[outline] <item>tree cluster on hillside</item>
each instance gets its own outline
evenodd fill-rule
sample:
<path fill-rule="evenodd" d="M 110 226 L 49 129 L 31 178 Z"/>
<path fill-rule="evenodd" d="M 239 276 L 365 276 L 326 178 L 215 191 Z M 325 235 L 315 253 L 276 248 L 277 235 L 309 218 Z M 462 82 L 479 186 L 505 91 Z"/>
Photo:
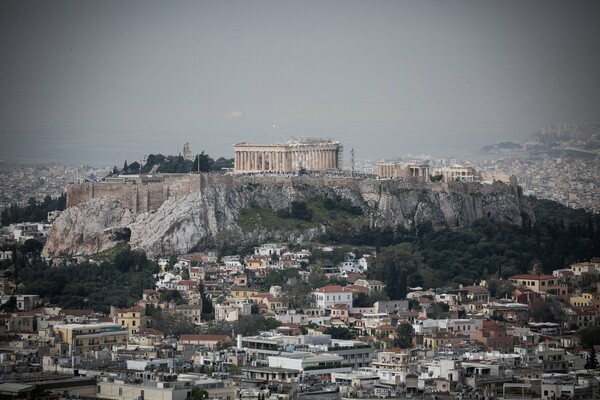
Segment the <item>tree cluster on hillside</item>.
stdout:
<path fill-rule="evenodd" d="M 142 166 L 136 161 L 130 164 L 125 161 L 122 169 L 119 169 L 115 166 L 111 175 L 124 174 L 128 174 L 149 173 L 157 165 L 156 172 L 163 173 L 179 173 L 202 172 L 218 171 L 233 168 L 233 159 L 229 159 L 222 157 L 215 160 L 203 151 L 196 155 L 193 161 L 185 159 L 182 155 L 176 155 L 150 154 L 146 159 L 146 163 Z"/>
<path fill-rule="evenodd" d="M 66 195 L 63 194 L 57 198 L 53 199 L 49 195 L 45 196 L 44 200 L 40 202 L 36 198 L 32 197 L 28 200 L 27 206 L 23 207 L 13 203 L 7 208 L 2 211 L 0 221 L 3 227 L 14 223 L 27 222 L 37 222 L 46 221 L 49 212 L 54 211 L 63 211 L 66 207 Z"/>
<path fill-rule="evenodd" d="M 79 309 L 92 309 L 103 312 L 108 312 L 111 305 L 118 307 L 130 307 L 142 297 L 143 290 L 154 286 L 153 274 L 158 272 L 158 266 L 153 262 L 147 259 L 143 252 L 133 251 L 126 246 L 112 258 L 99 262 L 88 261 L 76 265 L 59 267 L 48 266 L 44 261 L 38 258 L 25 259 L 22 266 L 18 267 L 18 280 L 22 285 L 17 292 L 24 294 L 36 294 L 46 299 L 50 303 L 64 308 Z"/>
<path fill-rule="evenodd" d="M 548 273 L 554 269 L 566 267 L 575 262 L 588 260 L 600 255 L 600 216 L 587 213 L 582 210 L 573 210 L 553 202 L 530 199 L 535 211 L 537 220 L 534 225 L 527 221 L 521 226 L 481 220 L 471 226 L 459 228 L 446 227 L 435 229 L 427 222 L 409 230 L 400 227 L 396 229 L 361 227 L 355 236 L 350 235 L 349 243 L 375 246 L 379 252 L 369 272 L 371 278 L 385 280 L 387 293 L 392 299 L 403 298 L 409 286 L 439 287 L 449 283 L 469 285 L 488 277 L 504 278 L 532 270 L 535 264 L 539 264 L 539 273 Z M 511 288 L 496 284 L 493 289 L 499 295 Z"/>

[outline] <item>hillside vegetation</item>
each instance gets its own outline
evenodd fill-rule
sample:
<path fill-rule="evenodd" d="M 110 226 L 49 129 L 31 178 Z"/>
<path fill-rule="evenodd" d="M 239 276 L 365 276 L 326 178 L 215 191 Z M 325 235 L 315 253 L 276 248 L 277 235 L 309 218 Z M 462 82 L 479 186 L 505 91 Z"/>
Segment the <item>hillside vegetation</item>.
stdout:
<path fill-rule="evenodd" d="M 370 227 L 361 210 L 340 199 L 315 198 L 305 203 L 296 201 L 289 209 L 279 210 L 265 209 L 254 205 L 242 211 L 241 223 L 249 227 L 256 223 L 267 229 L 291 229 L 325 225 L 325 233 L 318 239 L 321 243 L 334 245 L 340 249 L 376 249 L 377 257 L 369 270 L 370 278 L 383 280 L 387 285 L 387 295 L 392 299 L 404 298 L 408 286 L 438 287 L 469 284 L 492 277 L 504 278 L 531 270 L 534 264 L 540 263 L 544 272 L 600 256 L 600 215 L 593 215 L 581 210 L 573 210 L 550 201 L 530 199 L 538 220 L 535 225 L 518 226 L 481 220 L 469 227 L 445 227 L 434 229 L 431 223 L 423 223 L 411 229 Z M 157 264 L 148 260 L 143 252 L 133 251 L 125 244 L 93 257 L 94 260 L 72 266 L 50 267 L 36 255 L 42 249 L 29 241 L 14 250 L 16 255 L 16 270 L 11 269 L 5 262 L 2 266 L 7 277 L 17 278 L 20 293 L 39 294 L 51 303 L 68 308 L 82 308 L 106 311 L 112 305 L 121 307 L 130 306 L 141 297 L 143 289 L 154 287 L 152 274 L 157 272 Z M 314 248 L 309 267 L 324 264 L 319 259 L 319 250 Z M 320 274 L 314 273 L 308 285 L 317 286 L 326 282 Z M 230 253 L 241 250 L 231 243 Z M 335 262 L 343 261 L 343 253 L 339 253 Z"/>

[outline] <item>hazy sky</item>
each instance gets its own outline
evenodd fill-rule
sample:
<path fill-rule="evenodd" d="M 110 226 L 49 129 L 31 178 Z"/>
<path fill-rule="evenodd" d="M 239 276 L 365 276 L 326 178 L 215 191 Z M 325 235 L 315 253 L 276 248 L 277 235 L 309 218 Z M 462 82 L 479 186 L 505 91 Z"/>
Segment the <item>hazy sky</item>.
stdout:
<path fill-rule="evenodd" d="M 457 154 L 500 140 L 524 138 L 544 125 L 556 121 L 600 121 L 600 1 L 248 1 L 47 1 L 1 0 L 0 7 L 0 160 L 50 160 L 64 162 L 121 165 L 151 153 L 175 154 L 187 140 L 195 153 L 204 150 L 212 156 L 233 156 L 233 144 L 242 141 L 261 143 L 285 142 L 293 137 L 324 136 L 343 141 L 347 155 L 353 147 L 358 159 L 392 158 L 410 153 Z"/>

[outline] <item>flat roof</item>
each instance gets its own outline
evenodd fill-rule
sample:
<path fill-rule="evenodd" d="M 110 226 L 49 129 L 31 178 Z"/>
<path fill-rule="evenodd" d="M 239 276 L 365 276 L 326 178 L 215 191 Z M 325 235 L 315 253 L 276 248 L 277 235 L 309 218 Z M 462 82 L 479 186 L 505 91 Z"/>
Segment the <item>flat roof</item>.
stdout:
<path fill-rule="evenodd" d="M 32 391 L 35 389 L 35 384 L 8 383 L 0 384 L 0 393 L 5 394 L 17 394 Z"/>

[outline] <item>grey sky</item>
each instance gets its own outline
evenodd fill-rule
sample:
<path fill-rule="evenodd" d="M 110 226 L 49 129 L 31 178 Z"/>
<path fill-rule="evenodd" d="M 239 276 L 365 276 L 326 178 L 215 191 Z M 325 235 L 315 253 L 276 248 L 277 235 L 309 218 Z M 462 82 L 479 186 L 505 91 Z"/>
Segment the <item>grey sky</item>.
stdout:
<path fill-rule="evenodd" d="M 174 154 L 188 140 L 194 152 L 206 151 L 213 156 L 232 156 L 232 144 L 244 140 L 260 143 L 280 142 L 301 136 L 325 136 L 342 140 L 348 153 L 354 147 L 358 158 L 389 158 L 410 153 L 455 154 L 503 139 L 522 139 L 546 124 L 557 121 L 600 121 L 600 2 L 596 1 L 234 1 L 43 1 L 3 0 L 0 4 L 0 132 L 2 136 L 0 160 L 35 159 L 120 165 L 126 159 L 130 162 L 148 153 Z"/>

